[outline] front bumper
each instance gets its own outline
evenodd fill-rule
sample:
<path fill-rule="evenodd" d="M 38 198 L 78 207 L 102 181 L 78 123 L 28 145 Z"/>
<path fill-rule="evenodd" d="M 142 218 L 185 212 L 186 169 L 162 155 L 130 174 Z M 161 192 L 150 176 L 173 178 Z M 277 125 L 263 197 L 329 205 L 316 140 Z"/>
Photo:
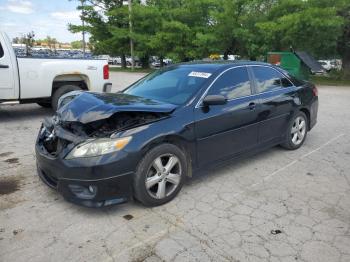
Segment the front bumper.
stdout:
<path fill-rule="evenodd" d="M 36 146 L 37 171 L 39 176 L 44 183 L 50 187 L 56 190 L 68 201 L 81 205 L 89 207 L 100 207 L 109 205 L 118 204 L 128 201 L 132 195 L 132 183 L 133 171 L 125 171 L 127 170 L 133 170 L 129 164 L 133 165 L 133 161 L 125 161 L 128 156 L 125 152 L 116 155 L 104 156 L 87 158 L 83 158 L 71 160 L 66 160 L 60 157 L 53 157 L 45 152 L 45 149 L 37 143 Z"/>

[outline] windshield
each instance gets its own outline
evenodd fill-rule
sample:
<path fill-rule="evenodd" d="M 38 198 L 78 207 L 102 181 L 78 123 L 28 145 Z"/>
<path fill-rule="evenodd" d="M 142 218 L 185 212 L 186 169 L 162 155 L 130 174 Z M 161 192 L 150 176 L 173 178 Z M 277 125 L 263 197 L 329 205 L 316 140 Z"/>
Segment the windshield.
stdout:
<path fill-rule="evenodd" d="M 155 71 L 134 84 L 124 91 L 124 93 L 160 101 L 178 105 L 185 103 L 189 99 L 200 89 L 203 84 L 212 74 L 214 68 L 206 67 L 200 68 L 192 66 L 186 66 L 177 66 Z"/>

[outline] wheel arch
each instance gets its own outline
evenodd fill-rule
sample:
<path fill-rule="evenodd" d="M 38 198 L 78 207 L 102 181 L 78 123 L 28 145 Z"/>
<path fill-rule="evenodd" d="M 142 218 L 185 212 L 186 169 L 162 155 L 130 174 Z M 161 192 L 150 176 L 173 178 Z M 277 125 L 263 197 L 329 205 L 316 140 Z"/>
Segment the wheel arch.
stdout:
<path fill-rule="evenodd" d="M 77 73 L 73 73 L 71 74 L 66 74 L 56 75 L 53 80 L 52 84 L 52 88 L 51 95 L 52 96 L 57 89 L 64 85 L 73 85 L 78 86 L 83 90 L 89 90 L 90 88 L 90 80 L 88 76 L 84 74 Z"/>
<path fill-rule="evenodd" d="M 193 164 L 193 160 L 195 159 L 194 155 L 193 150 L 191 147 L 191 143 L 182 137 L 177 135 L 168 135 L 160 137 L 159 137 L 153 140 L 148 143 L 142 149 L 142 153 L 143 155 L 150 150 L 155 147 L 161 144 L 167 143 L 172 144 L 180 148 L 184 153 L 186 157 L 188 169 L 187 175 L 188 177 L 192 177 Z"/>
<path fill-rule="evenodd" d="M 302 112 L 306 115 L 307 119 L 308 125 L 308 132 L 310 129 L 310 119 L 311 121 L 310 116 L 310 112 L 308 108 L 304 107 L 303 107 L 298 110 Z"/>

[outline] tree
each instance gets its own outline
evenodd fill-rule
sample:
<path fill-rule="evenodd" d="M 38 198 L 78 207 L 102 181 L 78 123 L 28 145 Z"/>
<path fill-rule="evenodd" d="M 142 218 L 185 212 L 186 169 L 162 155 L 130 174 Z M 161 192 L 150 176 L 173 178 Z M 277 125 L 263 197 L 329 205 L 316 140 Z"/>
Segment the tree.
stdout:
<path fill-rule="evenodd" d="M 47 44 L 50 50 L 56 50 L 56 46 L 58 42 L 56 38 L 53 38 L 49 36 L 46 37 L 46 38 L 41 41 Z"/>
<path fill-rule="evenodd" d="M 78 6 L 78 10 L 83 10 L 81 18 L 85 23 L 85 26 L 69 24 L 69 30 L 74 33 L 85 31 L 89 33 L 90 37 L 89 41 L 92 47 L 92 51 L 96 54 L 108 54 L 112 56 L 120 55 L 122 59 L 122 66 L 125 67 L 126 63 L 125 54 L 128 53 L 129 40 L 128 21 L 126 18 L 128 15 L 126 7 L 123 5 L 123 0 L 100 0 L 92 1 L 86 1 L 83 7 L 82 5 Z"/>
<path fill-rule="evenodd" d="M 216 1 L 210 0 L 175 1 L 167 0 L 149 0 L 145 8 L 153 8 L 157 18 L 153 23 L 152 27 L 154 31 L 148 39 L 150 49 L 153 50 L 153 54 L 157 55 L 161 58 L 168 56 L 172 58 L 176 61 L 186 61 L 203 57 L 208 55 L 212 51 L 213 37 L 211 30 L 211 17 L 210 13 L 215 9 Z"/>
<path fill-rule="evenodd" d="M 80 40 L 76 40 L 78 41 L 72 41 L 71 43 L 71 47 L 74 49 L 82 49 L 83 45 L 82 41 Z"/>
<path fill-rule="evenodd" d="M 31 50 L 35 42 L 34 38 L 35 36 L 34 32 L 32 31 L 26 34 L 21 37 L 21 42 L 26 45 L 26 56 L 30 56 L 31 54 Z"/>
<path fill-rule="evenodd" d="M 83 27 L 79 25 L 69 25 L 71 32 L 88 31 L 91 36 L 90 41 L 95 53 L 115 55 L 120 55 L 125 63 L 125 55 L 130 53 L 129 41 L 132 37 L 135 44 L 136 55 L 146 64 L 150 55 L 156 55 L 161 59 L 168 56 L 176 61 L 187 61 L 195 59 L 200 59 L 214 53 L 224 54 L 225 59 L 230 54 L 236 54 L 254 60 L 265 56 L 268 51 L 277 50 L 289 50 L 290 47 L 307 51 L 317 57 L 326 57 L 342 55 L 344 68 L 350 69 L 350 20 L 349 16 L 350 2 L 346 0 L 210 0 L 152 0 L 142 1 L 134 0 L 132 13 L 133 33 L 129 32 L 129 13 L 128 9 L 121 0 L 85 0 L 86 5 L 77 7 L 83 11 L 82 20 L 87 24 Z"/>
<path fill-rule="evenodd" d="M 12 41 L 14 44 L 20 44 L 21 43 L 21 39 L 18 37 L 14 37 Z"/>
<path fill-rule="evenodd" d="M 337 42 L 337 50 L 340 55 L 341 55 L 342 59 L 342 66 L 345 73 L 346 77 L 350 78 L 350 3 L 346 0 L 342 1 L 338 1 L 340 2 L 338 5 L 337 11 L 337 15 L 343 18 L 344 22 L 341 29 L 341 34 Z"/>
<path fill-rule="evenodd" d="M 288 0 L 280 1 L 273 5 L 266 18 L 268 20 L 256 24 L 265 43 L 271 48 L 275 50 L 289 50 L 290 45 L 295 49 L 305 50 L 317 57 L 336 55 L 336 44 L 341 32 L 341 28 L 343 21 L 340 17 L 336 15 L 336 11 L 335 7 L 323 6 L 318 1 Z"/>

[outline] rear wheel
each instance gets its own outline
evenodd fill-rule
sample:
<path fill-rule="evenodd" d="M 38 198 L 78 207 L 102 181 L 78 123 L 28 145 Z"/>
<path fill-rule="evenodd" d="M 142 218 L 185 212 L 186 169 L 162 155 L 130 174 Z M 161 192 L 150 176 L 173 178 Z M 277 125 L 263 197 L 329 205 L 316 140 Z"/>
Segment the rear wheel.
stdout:
<path fill-rule="evenodd" d="M 164 204 L 172 200 L 178 193 L 181 189 L 185 178 L 187 174 L 187 163 L 185 155 L 177 146 L 170 144 L 162 144 L 150 150 L 141 161 L 137 169 L 134 181 L 134 195 L 137 200 L 147 206 L 156 206 Z"/>
<path fill-rule="evenodd" d="M 64 85 L 60 87 L 53 93 L 51 104 L 54 111 L 58 110 L 57 109 L 59 98 L 63 95 L 67 93 L 73 91 L 80 90 L 82 89 L 78 86 L 74 85 Z"/>
<path fill-rule="evenodd" d="M 307 132 L 308 120 L 306 116 L 303 112 L 298 112 L 291 121 L 287 130 L 286 138 L 286 142 L 282 144 L 283 147 L 290 150 L 294 150 L 299 148 L 300 147 L 301 147 L 305 140 L 307 135 Z"/>

